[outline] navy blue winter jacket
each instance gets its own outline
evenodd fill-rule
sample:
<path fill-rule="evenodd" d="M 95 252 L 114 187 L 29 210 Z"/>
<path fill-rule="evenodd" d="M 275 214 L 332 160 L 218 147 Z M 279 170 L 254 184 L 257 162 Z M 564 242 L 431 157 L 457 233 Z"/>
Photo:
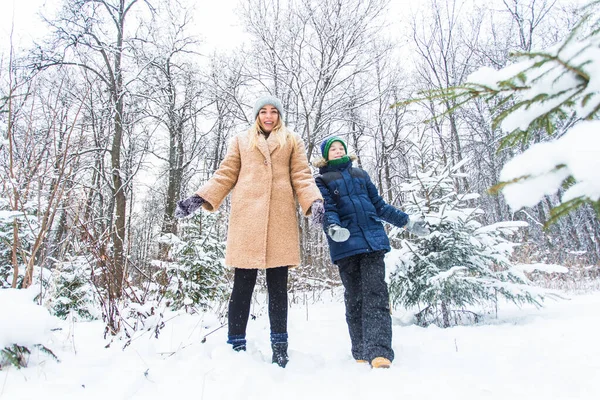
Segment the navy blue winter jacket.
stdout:
<path fill-rule="evenodd" d="M 407 223 L 409 218 L 407 214 L 386 203 L 379 194 L 377 189 L 366 172 L 359 168 L 352 167 L 352 160 L 342 164 L 321 166 L 319 175 L 315 179 L 324 199 L 325 212 L 323 228 L 326 232 L 330 225 L 335 224 L 350 230 L 350 238 L 344 242 L 334 242 L 327 234 L 331 258 L 334 263 L 343 258 L 358 254 L 381 250 L 390 251 L 389 239 L 383 227 L 382 220 L 402 228 Z"/>

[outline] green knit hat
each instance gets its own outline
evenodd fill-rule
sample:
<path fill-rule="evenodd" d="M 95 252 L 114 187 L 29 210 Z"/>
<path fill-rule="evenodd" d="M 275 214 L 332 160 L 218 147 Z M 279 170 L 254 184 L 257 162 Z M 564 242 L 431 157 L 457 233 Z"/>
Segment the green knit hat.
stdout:
<path fill-rule="evenodd" d="M 346 153 L 348 152 L 346 143 L 341 138 L 336 136 L 332 136 L 332 137 L 326 139 L 322 142 L 321 147 L 321 153 L 325 160 L 328 160 L 328 156 L 329 150 L 331 146 L 335 141 L 340 142 L 343 146 Z"/>

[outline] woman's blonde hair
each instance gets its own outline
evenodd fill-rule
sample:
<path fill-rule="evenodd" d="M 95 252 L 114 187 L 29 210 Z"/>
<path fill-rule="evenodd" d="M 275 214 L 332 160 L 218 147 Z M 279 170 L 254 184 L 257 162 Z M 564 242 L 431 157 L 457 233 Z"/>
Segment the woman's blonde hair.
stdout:
<path fill-rule="evenodd" d="M 296 139 L 294 134 L 289 130 L 287 128 L 283 122 L 280 115 L 279 116 L 278 121 L 270 133 L 270 135 L 274 135 L 277 137 L 279 144 L 282 148 L 286 146 L 288 142 L 292 144 L 292 146 L 296 147 Z M 260 121 L 259 117 L 257 116 L 256 120 L 249 130 L 250 148 L 253 149 L 257 147 L 258 143 L 258 138 L 260 134 L 266 130 Z"/>

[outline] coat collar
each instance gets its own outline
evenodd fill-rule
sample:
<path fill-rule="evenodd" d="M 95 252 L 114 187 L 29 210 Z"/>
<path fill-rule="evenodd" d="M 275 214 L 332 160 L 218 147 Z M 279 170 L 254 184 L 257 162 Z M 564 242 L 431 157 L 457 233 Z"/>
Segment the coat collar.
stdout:
<path fill-rule="evenodd" d="M 264 134 L 258 134 L 258 142 L 257 146 L 260 152 L 262 153 L 266 160 L 270 161 L 270 156 L 273 152 L 279 145 L 279 142 L 275 135 L 271 134 L 269 136 L 266 140 Z"/>
<path fill-rule="evenodd" d="M 271 154 L 272 154 L 275 149 L 279 146 L 279 141 L 276 135 L 270 134 L 267 140 L 266 139 L 268 146 L 270 155 Z"/>

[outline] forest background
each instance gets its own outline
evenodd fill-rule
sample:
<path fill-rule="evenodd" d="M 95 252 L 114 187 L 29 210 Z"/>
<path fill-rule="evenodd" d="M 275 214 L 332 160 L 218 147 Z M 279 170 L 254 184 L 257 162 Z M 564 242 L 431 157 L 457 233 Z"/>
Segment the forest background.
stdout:
<path fill-rule="evenodd" d="M 252 104 L 261 94 L 270 93 L 283 100 L 286 124 L 303 137 L 310 161 L 318 157 L 321 140 L 334 134 L 344 138 L 389 204 L 424 215 L 423 195 L 431 211 L 430 194 L 437 193 L 436 213 L 458 200 L 482 226 L 504 226 L 514 244 L 513 263 L 559 265 L 563 274 L 539 277 L 541 285 L 577 288 L 599 277 L 600 226 L 594 200 L 561 210 L 562 197 L 572 181 L 555 191 L 545 191 L 538 203 L 511 208 L 503 195 L 488 190 L 502 182 L 501 173 L 509 161 L 537 144 L 558 139 L 582 120 L 598 118 L 567 113 L 530 128 L 526 140 L 514 140 L 494 119 L 511 105 L 479 98 L 464 104 L 453 96 L 439 97 L 435 93 L 464 85 L 476 70 L 499 71 L 515 62 L 517 53 L 529 54 L 594 34 L 597 24 L 583 17 L 589 13 L 578 1 L 524 0 L 473 1 L 433 0 L 409 7 L 402 2 L 380 0 L 308 1 L 247 0 L 235 6 L 236 13 L 198 22 L 203 5 L 183 0 L 61 0 L 43 12 L 44 35 L 25 45 L 15 43 L 11 28 L 0 61 L 0 177 L 0 288 L 40 287 L 38 300 L 60 317 L 75 313 L 81 318 L 102 318 L 113 335 L 122 331 L 130 314 L 150 316 L 160 304 L 191 311 L 216 306 L 223 316 L 231 272 L 222 265 L 229 204 L 214 214 L 200 213 L 190 220 L 178 221 L 173 216 L 177 200 L 190 194 L 213 175 L 225 153 L 228 139 L 247 128 Z M 324 233 L 303 220 L 301 227 L 303 267 L 293 271 L 290 281 L 291 302 L 317 297 L 339 284 L 337 272 L 331 265 Z M 393 247 L 399 248 L 414 239 L 393 228 L 389 232 Z M 202 37 L 215 41 L 209 47 Z"/>

